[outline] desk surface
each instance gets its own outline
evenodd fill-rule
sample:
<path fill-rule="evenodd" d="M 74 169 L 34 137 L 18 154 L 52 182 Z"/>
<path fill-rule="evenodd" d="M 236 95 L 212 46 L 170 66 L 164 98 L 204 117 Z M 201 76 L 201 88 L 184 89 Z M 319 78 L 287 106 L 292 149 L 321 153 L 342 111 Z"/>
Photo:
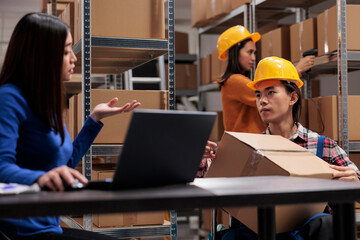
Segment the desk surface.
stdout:
<path fill-rule="evenodd" d="M 262 177 L 216 178 L 196 179 L 193 183 L 186 185 L 176 185 L 145 189 L 117 191 L 104 191 L 86 190 L 71 192 L 45 192 L 7 196 L 0 196 L 0 217 L 18 217 L 42 215 L 57 215 L 78 214 L 143 211 L 175 209 L 224 207 L 237 206 L 266 206 L 284 204 L 315 202 L 351 202 L 360 199 L 360 184 L 351 182 L 317 179 L 279 176 L 266 176 Z"/>

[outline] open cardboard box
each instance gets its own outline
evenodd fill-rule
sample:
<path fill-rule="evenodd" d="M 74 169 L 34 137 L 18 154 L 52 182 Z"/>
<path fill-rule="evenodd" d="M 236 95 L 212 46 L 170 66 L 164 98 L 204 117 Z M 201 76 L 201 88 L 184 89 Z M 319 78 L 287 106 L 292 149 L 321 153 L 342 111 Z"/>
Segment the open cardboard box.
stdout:
<path fill-rule="evenodd" d="M 217 150 L 216 155 L 206 176 L 207 177 L 227 177 L 258 176 L 275 175 L 331 179 L 332 175 L 335 170 L 329 168 L 329 164 L 311 153 L 304 148 L 278 135 L 271 135 L 229 132 L 225 131 Z M 327 203 L 317 203 L 315 204 L 306 204 L 286 205 L 276 206 L 275 210 L 276 216 L 276 232 L 278 233 L 290 231 L 298 228 L 304 224 L 309 218 L 316 214 L 323 212 Z M 257 232 L 257 207 L 247 207 L 245 208 L 225 208 L 226 211 L 246 225 L 255 232 Z"/>

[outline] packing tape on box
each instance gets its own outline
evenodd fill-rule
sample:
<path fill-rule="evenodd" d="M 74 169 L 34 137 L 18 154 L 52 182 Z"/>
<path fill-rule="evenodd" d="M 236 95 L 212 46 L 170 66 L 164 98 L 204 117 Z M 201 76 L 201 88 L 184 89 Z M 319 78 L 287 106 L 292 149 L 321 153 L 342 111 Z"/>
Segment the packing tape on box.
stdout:
<path fill-rule="evenodd" d="M 327 8 L 324 12 L 324 53 L 327 54 L 329 50 L 328 43 L 328 10 Z"/>
<path fill-rule="evenodd" d="M 299 37 L 299 44 L 300 42 L 299 46 L 300 44 L 299 48 L 300 46 L 300 50 L 299 54 L 300 52 L 300 57 L 299 59 L 303 58 L 302 57 L 302 42 L 303 28 L 303 22 L 300 22 Z"/>
<path fill-rule="evenodd" d="M 188 78 L 192 77 L 191 76 L 190 66 L 191 65 L 187 64 L 185 66 L 185 73 Z"/>
<path fill-rule="evenodd" d="M 252 151 L 248 158 L 242 171 L 241 176 L 255 176 L 256 171 L 261 160 L 266 157 L 265 155 L 267 151 L 269 153 L 280 152 L 278 153 L 288 152 L 295 153 L 293 152 L 304 153 L 308 153 L 308 151 L 306 149 L 302 150 L 283 150 L 265 149 L 260 149 Z"/>
<path fill-rule="evenodd" d="M 259 150 L 255 150 L 257 151 L 252 151 L 252 153 L 250 154 L 246 163 L 241 174 L 241 176 L 254 176 L 257 169 L 258 165 L 263 157 L 264 157 L 264 154 Z"/>
<path fill-rule="evenodd" d="M 216 14 L 216 0 L 211 0 L 211 4 L 210 2 L 211 6 L 211 17 L 214 17 Z"/>
<path fill-rule="evenodd" d="M 272 56 L 273 56 L 273 52 L 272 45 L 273 47 L 272 43 L 273 39 L 272 38 L 272 32 L 274 31 L 270 31 L 269 34 L 269 42 L 268 40 L 269 46 L 269 55 Z"/>

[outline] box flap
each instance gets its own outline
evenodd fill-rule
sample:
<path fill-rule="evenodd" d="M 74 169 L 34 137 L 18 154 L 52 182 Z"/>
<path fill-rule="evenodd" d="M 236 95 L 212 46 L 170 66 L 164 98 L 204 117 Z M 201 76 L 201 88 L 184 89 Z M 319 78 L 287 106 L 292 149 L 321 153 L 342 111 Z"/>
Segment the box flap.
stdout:
<path fill-rule="evenodd" d="M 332 174 L 336 170 L 331 169 L 327 163 L 321 159 L 309 152 L 274 152 L 262 151 L 265 157 L 281 168 L 288 172 L 290 176 L 305 177 L 312 177 L 317 178 L 332 179 Z"/>
<path fill-rule="evenodd" d="M 257 150 L 272 151 L 270 150 L 281 151 L 290 151 L 303 152 L 307 152 L 307 150 L 306 149 L 287 139 L 283 137 L 278 135 L 256 134 L 245 133 L 233 132 L 226 131 L 226 134 L 228 134 L 243 142 L 249 146 Z"/>

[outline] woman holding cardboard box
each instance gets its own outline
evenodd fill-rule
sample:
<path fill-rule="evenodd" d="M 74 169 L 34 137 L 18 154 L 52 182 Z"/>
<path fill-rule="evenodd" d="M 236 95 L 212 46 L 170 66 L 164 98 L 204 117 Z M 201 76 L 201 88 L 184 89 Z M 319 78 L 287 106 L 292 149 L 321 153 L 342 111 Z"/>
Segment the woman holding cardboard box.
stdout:
<path fill-rule="evenodd" d="M 72 50 L 72 38 L 69 27 L 57 17 L 40 13 L 32 13 L 24 16 L 17 24 L 11 38 L 0 75 L 0 182 L 30 185 L 37 183 L 40 188 L 46 188 L 52 191 L 64 191 L 64 181 L 71 185 L 76 179 L 83 183 L 87 183 L 87 179 L 74 169 L 90 146 L 102 127 L 101 119 L 107 117 L 124 112 L 129 112 L 141 104 L 135 100 L 120 107 L 114 107 L 117 101 L 117 97 L 106 103 L 97 105 L 84 124 L 84 127 L 72 143 L 64 124 L 64 109 L 65 102 L 64 81 L 70 81 L 77 59 Z M 17 219 L 0 219 L 0 231 L 9 236 L 11 240 L 24 239 L 113 239 L 113 238 L 92 232 L 60 227 L 60 218 L 55 216 L 36 217 Z"/>
<path fill-rule="evenodd" d="M 255 56 L 256 48 L 255 43 L 260 40 L 261 36 L 258 32 L 250 34 L 245 27 L 238 25 L 228 29 L 219 36 L 217 46 L 220 60 L 228 60 L 227 66 L 225 72 L 218 83 L 221 90 L 223 110 L 223 115 L 224 127 L 226 131 L 244 132 L 253 133 L 260 133 L 266 128 L 257 111 L 256 106 L 256 99 L 254 93 L 245 85 L 250 82 L 250 72 L 255 63 Z M 308 56 L 300 60 L 297 67 L 299 73 L 307 70 L 313 66 L 314 62 L 314 56 Z"/>
<path fill-rule="evenodd" d="M 254 81 L 247 84 L 250 90 L 255 91 L 257 108 L 262 119 L 267 126 L 265 134 L 271 134 L 280 135 L 290 140 L 307 149 L 329 163 L 329 167 L 335 170 L 333 174 L 333 179 L 359 182 L 360 172 L 354 163 L 349 160 L 344 150 L 339 147 L 335 141 L 327 137 L 322 138 L 316 133 L 305 128 L 298 122 L 301 108 L 301 93 L 299 89 L 303 84 L 299 77 L 296 69 L 291 62 L 281 58 L 275 57 L 269 57 L 260 61 L 256 69 Z M 332 240 L 332 217 L 328 214 L 320 214 L 316 215 L 301 228 L 291 232 L 278 234 L 276 239 L 280 240 L 310 239 L 315 240 Z M 223 235 L 222 240 L 237 239 L 246 239 L 248 240 L 257 239 L 256 234 L 243 225 L 239 227 L 232 229 Z"/>

